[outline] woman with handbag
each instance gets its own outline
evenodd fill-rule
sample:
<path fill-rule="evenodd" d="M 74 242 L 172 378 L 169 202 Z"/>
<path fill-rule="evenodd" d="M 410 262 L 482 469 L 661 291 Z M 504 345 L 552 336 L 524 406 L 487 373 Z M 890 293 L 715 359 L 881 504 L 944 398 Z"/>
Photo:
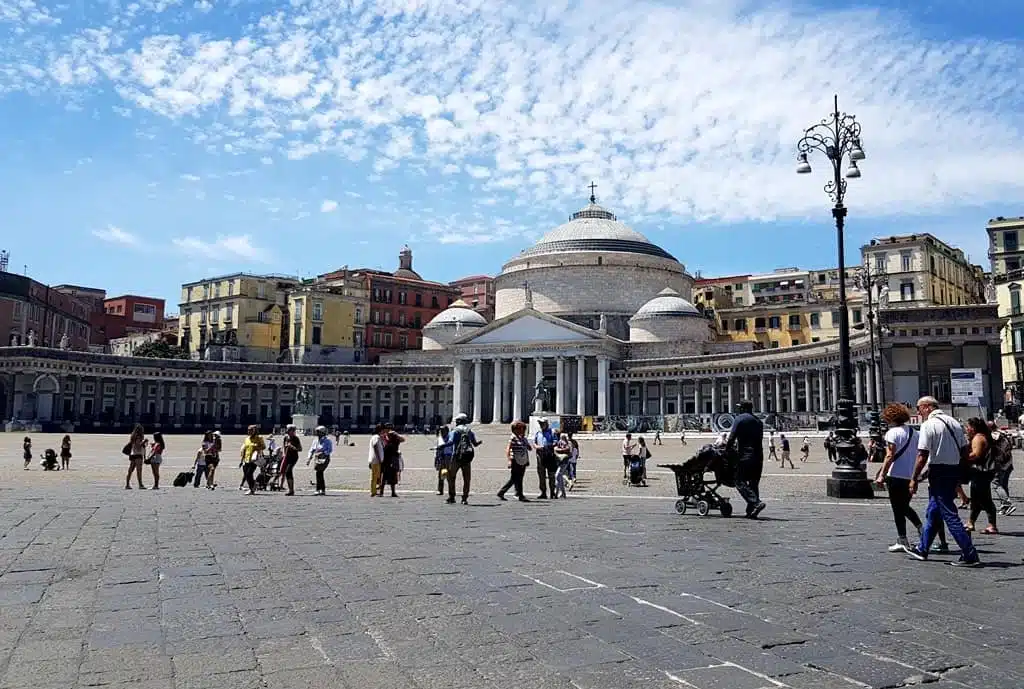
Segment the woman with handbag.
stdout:
<path fill-rule="evenodd" d="M 987 513 L 989 524 L 981 533 L 992 535 L 998 534 L 997 523 L 997 511 L 992 497 L 991 486 L 995 470 L 992 451 L 994 441 L 987 423 L 983 419 L 975 417 L 968 420 L 966 426 L 966 434 L 970 444 L 970 453 L 968 459 L 970 466 L 970 510 L 969 519 L 965 527 L 970 532 L 975 531 L 975 522 L 982 511 Z"/>
<path fill-rule="evenodd" d="M 143 427 L 137 423 L 132 430 L 128 443 L 123 447 L 123 454 L 127 455 L 129 460 L 129 466 L 127 475 L 125 489 L 130 490 L 131 488 L 130 483 L 133 471 L 137 475 L 138 487 L 141 491 L 146 489 L 142 482 L 142 469 L 146 448 L 146 441 Z"/>

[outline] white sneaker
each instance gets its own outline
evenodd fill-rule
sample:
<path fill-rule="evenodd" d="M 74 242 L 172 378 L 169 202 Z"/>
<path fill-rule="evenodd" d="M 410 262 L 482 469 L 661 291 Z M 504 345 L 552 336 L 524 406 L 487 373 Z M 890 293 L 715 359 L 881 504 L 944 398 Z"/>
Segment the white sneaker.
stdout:
<path fill-rule="evenodd" d="M 896 543 L 888 547 L 888 551 L 892 553 L 901 553 L 906 552 L 909 547 L 909 542 L 905 539 L 898 539 Z"/>

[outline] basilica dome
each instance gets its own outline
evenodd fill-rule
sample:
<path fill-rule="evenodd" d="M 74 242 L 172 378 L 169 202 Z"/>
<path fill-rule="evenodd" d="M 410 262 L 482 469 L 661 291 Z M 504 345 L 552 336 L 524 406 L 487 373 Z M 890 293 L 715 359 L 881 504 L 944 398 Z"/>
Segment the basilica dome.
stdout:
<path fill-rule="evenodd" d="M 589 204 L 572 214 L 567 222 L 547 232 L 537 243 L 506 262 L 495 281 L 495 316 L 501 318 L 528 307 L 597 330 L 604 315 L 609 335 L 624 340 L 629 339 L 629 320 L 655 295 L 668 286 L 684 301 L 690 297 L 693 279 L 675 257 L 618 219 L 614 213 L 598 204 L 592 194 Z"/>
<path fill-rule="evenodd" d="M 660 292 L 657 296 L 646 303 L 637 311 L 632 320 L 639 320 L 670 317 L 700 317 L 701 313 L 693 304 L 679 296 L 677 291 L 667 288 Z"/>
<path fill-rule="evenodd" d="M 644 304 L 629 321 L 629 341 L 634 342 L 677 342 L 702 343 L 710 340 L 710 329 L 709 322 L 697 308 L 671 288 L 666 288 Z"/>
<path fill-rule="evenodd" d="M 454 302 L 446 309 L 440 312 L 423 327 L 423 349 L 442 349 L 453 341 L 467 334 L 471 331 L 485 326 L 487 322 L 485 318 L 460 299 Z"/>

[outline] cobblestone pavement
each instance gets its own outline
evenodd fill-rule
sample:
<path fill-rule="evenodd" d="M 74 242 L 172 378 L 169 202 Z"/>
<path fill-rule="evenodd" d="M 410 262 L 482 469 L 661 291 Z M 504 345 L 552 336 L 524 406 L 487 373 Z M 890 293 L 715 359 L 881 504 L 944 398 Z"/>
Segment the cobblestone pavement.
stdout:
<path fill-rule="evenodd" d="M 839 504 L 790 498 L 772 502 L 761 521 L 675 514 L 669 501 L 616 498 L 499 503 L 492 495 L 476 495 L 468 508 L 415 492 L 393 500 L 337 491 L 324 498 L 170 488 L 156 492 L 124 491 L 85 458 L 72 472 L 8 471 L 0 490 L 0 688 L 105 686 L 117 689 L 429 689 L 555 688 L 836 689 L 899 687 L 928 682 L 934 688 L 1020 689 L 1024 684 L 1024 599 L 1021 595 L 1023 532 L 1012 517 L 1003 521 L 1004 536 L 977 538 L 985 569 L 959 570 L 943 565 L 948 556 L 920 564 L 885 552 L 893 531 L 885 501 Z"/>

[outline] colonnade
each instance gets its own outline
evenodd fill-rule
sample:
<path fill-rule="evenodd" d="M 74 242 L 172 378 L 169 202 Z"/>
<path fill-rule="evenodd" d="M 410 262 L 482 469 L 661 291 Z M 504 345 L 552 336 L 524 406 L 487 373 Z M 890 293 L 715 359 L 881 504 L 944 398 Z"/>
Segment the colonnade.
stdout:
<path fill-rule="evenodd" d="M 477 423 L 505 423 L 528 418 L 530 414 L 550 413 L 554 415 L 607 416 L 609 402 L 610 362 L 607 357 L 581 355 L 572 356 L 492 357 L 456 361 L 453 370 L 453 409 L 466 413 Z M 547 403 L 535 395 L 542 385 L 547 394 Z"/>

